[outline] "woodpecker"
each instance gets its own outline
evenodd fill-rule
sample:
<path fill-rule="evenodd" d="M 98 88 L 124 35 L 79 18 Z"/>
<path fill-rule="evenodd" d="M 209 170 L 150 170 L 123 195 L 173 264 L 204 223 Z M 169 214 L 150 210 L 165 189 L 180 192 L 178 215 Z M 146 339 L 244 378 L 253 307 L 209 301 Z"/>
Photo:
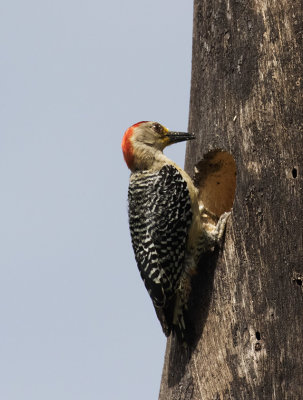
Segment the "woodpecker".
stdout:
<path fill-rule="evenodd" d="M 223 214 L 212 231 L 207 230 L 203 224 L 198 199 L 198 191 L 188 174 L 163 154 L 163 149 L 170 144 L 195 139 L 194 134 L 171 131 L 157 122 L 141 121 L 127 129 L 122 140 L 122 149 L 125 161 L 131 172 L 128 193 L 128 210 L 131 239 L 137 265 L 146 288 L 151 298 L 157 315 L 165 335 L 169 336 L 171 332 L 175 333 L 181 342 L 185 341 L 186 327 L 184 317 L 191 289 L 192 276 L 196 273 L 197 265 L 200 254 L 209 250 L 222 238 L 229 213 Z"/>

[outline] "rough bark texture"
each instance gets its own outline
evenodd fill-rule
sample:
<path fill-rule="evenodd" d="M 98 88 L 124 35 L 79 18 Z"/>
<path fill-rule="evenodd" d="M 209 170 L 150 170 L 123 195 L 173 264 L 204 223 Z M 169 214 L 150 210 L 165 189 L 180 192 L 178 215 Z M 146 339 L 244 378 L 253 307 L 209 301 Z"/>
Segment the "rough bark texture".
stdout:
<path fill-rule="evenodd" d="M 195 329 L 196 341 L 192 347 L 184 350 L 172 337 L 168 340 L 159 400 L 272 399 L 303 399 L 303 200 L 303 97 L 303 20 L 302 1 L 273 0 L 196 0 L 194 8 L 193 57 L 189 130 L 199 137 L 187 146 L 186 169 L 193 176 L 194 165 L 211 149 L 222 149 L 232 154 L 237 164 L 237 185 L 232 215 L 228 222 L 224 248 L 204 257 L 194 284 L 190 314 Z"/>

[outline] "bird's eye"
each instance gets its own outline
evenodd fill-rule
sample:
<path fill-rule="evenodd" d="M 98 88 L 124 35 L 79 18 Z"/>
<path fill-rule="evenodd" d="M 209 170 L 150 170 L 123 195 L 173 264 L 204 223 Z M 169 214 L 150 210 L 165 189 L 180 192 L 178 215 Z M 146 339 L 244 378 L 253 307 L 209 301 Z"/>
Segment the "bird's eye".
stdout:
<path fill-rule="evenodd" d="M 155 132 L 160 133 L 164 132 L 163 131 L 163 130 L 162 126 L 158 123 L 154 123 L 156 124 L 152 124 L 154 125 L 152 126 Z"/>

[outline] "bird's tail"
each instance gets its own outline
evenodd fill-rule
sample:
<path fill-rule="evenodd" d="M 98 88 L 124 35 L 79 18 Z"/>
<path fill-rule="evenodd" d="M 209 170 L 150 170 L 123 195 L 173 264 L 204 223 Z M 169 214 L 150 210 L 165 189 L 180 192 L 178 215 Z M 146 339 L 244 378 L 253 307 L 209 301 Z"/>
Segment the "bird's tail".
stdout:
<path fill-rule="evenodd" d="M 187 308 L 187 304 L 183 302 L 181 297 L 177 296 L 176 300 L 172 325 L 172 330 L 176 336 L 180 344 L 186 347 L 193 342 L 193 330 L 190 322 Z"/>

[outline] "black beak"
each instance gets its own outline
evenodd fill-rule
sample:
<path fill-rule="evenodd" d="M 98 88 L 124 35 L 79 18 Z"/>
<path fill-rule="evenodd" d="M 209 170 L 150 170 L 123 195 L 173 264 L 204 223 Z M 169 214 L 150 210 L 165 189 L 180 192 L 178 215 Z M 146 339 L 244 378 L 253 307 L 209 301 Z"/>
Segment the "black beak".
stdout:
<path fill-rule="evenodd" d="M 169 131 L 166 135 L 170 140 L 170 143 L 176 143 L 184 141 L 191 140 L 195 139 L 195 134 L 190 133 L 180 132 Z"/>

